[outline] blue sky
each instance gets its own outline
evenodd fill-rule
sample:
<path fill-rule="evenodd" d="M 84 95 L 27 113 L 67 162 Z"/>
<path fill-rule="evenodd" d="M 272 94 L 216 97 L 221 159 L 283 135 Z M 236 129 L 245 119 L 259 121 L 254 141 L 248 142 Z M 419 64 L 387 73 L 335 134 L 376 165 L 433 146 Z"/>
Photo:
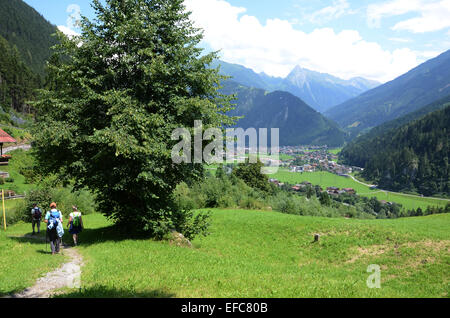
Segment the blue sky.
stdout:
<path fill-rule="evenodd" d="M 222 57 L 225 61 L 244 65 L 260 72 L 275 76 L 286 76 L 295 65 L 330 74 L 346 79 L 359 76 L 384 82 L 391 80 L 430 58 L 434 57 L 450 48 L 450 0 L 277 0 L 185 0 L 186 6 L 193 12 L 192 19 L 205 30 L 204 47 L 220 50 Z M 91 0 L 24 0 L 48 20 L 67 32 L 80 32 L 71 22 L 70 15 L 76 15 L 78 10 L 90 19 L 94 17 L 94 12 L 90 6 Z"/>

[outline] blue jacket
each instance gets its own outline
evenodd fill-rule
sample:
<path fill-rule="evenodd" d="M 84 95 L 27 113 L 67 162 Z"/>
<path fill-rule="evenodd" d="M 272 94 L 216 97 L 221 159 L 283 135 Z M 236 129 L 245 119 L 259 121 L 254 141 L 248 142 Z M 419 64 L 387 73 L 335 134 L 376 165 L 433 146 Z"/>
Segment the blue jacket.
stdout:
<path fill-rule="evenodd" d="M 60 216 L 61 216 L 59 211 L 55 212 L 50 212 L 50 215 L 49 220 L 47 228 L 51 230 L 55 225 L 56 227 L 57 234 L 60 238 L 61 237 L 64 235 L 64 231 L 62 222 L 60 220 Z"/>

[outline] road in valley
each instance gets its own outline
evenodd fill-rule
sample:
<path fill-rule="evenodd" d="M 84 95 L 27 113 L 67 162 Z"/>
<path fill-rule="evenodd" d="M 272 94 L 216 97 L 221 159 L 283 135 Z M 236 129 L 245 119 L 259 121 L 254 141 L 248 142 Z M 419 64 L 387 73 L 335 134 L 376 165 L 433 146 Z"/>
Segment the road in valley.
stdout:
<path fill-rule="evenodd" d="M 430 199 L 437 200 L 445 201 L 450 202 L 450 199 L 441 198 L 431 197 L 427 197 L 415 195 L 408 194 L 396 192 L 388 191 L 380 189 L 379 190 L 371 193 L 375 193 L 381 192 L 386 193 L 390 193 L 398 195 L 407 196 L 409 197 Z M 370 188 L 376 186 L 374 185 L 367 184 L 356 179 L 354 176 L 350 175 L 351 178 L 356 182 Z"/>

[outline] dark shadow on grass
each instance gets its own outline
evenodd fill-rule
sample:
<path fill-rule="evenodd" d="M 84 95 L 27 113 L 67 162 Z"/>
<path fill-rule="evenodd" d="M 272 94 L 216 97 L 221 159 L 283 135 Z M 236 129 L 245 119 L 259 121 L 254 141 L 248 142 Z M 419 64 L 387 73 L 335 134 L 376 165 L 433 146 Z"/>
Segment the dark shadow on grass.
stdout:
<path fill-rule="evenodd" d="M 124 231 L 122 228 L 116 225 L 112 225 L 105 227 L 92 229 L 86 228 L 79 234 L 78 238 L 78 242 L 80 246 L 89 246 L 95 244 L 106 242 L 118 242 L 131 239 L 134 240 L 147 240 L 152 238 L 150 236 L 137 233 L 132 233 Z M 23 242 L 37 244 L 45 244 L 45 232 L 39 236 L 32 236 L 28 234 L 22 237 L 15 237 L 11 236 L 8 238 L 15 240 L 19 242 Z M 74 243 L 71 235 L 66 228 L 63 238 L 63 243 L 70 246 Z"/>
<path fill-rule="evenodd" d="M 48 247 L 48 250 L 38 250 L 37 252 L 41 254 L 51 255 L 51 251 Z"/>
<path fill-rule="evenodd" d="M 12 298 L 14 294 L 20 293 L 20 292 L 24 290 L 25 289 L 21 289 L 17 288 L 18 289 L 14 289 L 6 292 L 0 292 L 0 298 Z"/>
<path fill-rule="evenodd" d="M 159 289 L 141 292 L 134 292 L 129 290 L 123 289 L 119 289 L 111 288 L 103 286 L 92 286 L 94 287 L 82 288 L 79 290 L 67 293 L 60 295 L 54 296 L 54 298 L 171 298 L 176 296 L 176 295 Z"/>

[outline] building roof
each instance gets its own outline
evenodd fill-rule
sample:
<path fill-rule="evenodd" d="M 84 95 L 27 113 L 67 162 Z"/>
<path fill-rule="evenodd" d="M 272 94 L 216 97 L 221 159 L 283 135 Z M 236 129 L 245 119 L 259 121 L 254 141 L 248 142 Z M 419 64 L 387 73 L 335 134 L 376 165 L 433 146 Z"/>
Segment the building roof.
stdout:
<path fill-rule="evenodd" d="M 7 133 L 4 130 L 0 129 L 0 143 L 14 143 L 17 141 L 13 138 Z"/>

